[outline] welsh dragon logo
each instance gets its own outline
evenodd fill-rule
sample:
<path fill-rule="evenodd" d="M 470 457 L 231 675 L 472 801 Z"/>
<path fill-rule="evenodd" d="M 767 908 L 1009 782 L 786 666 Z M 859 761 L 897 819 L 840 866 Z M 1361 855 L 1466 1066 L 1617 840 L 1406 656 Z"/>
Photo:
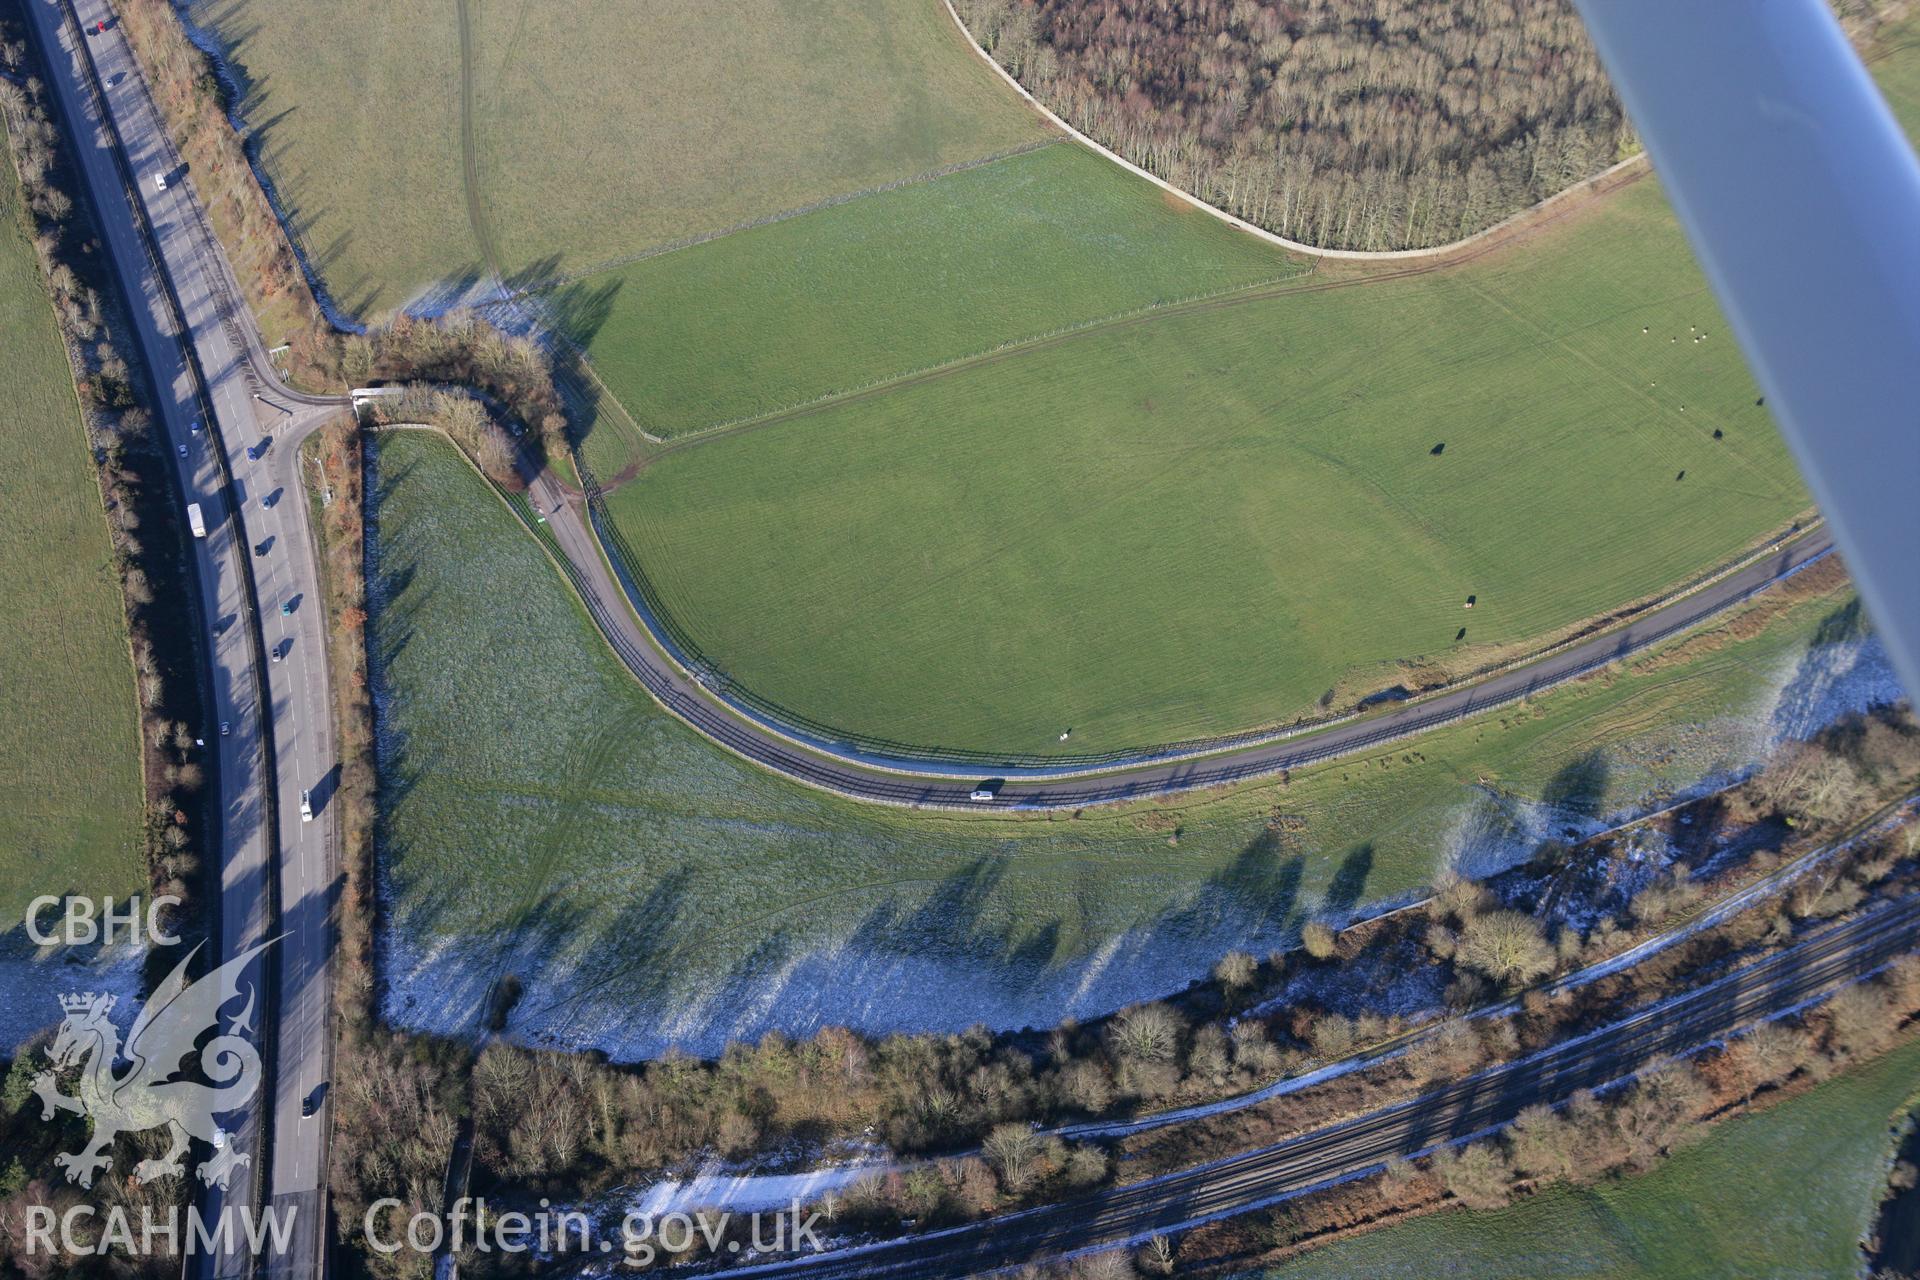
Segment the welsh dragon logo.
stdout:
<path fill-rule="evenodd" d="M 160 1158 L 140 1161 L 132 1176 L 142 1184 L 167 1176 L 182 1176 L 190 1136 L 212 1145 L 215 1155 L 197 1167 L 201 1182 L 225 1189 L 233 1170 L 251 1162 L 231 1145 L 213 1117 L 241 1108 L 254 1096 L 263 1075 L 259 1052 L 241 1033 L 251 1033 L 256 993 L 248 986 L 244 1010 L 199 1050 L 200 1068 L 213 1085 L 175 1078 L 203 1035 L 215 1029 L 227 1004 L 240 997 L 240 977 L 248 963 L 269 943 L 261 943 L 194 983 L 184 977 L 197 946 L 153 993 L 136 1018 L 124 1048 L 110 1017 L 116 997 L 92 993 L 63 995 L 61 1003 L 66 1015 L 47 1054 L 52 1068 L 37 1075 L 32 1086 L 43 1102 L 43 1120 L 67 1110 L 93 1120 L 92 1140 L 80 1151 L 54 1157 L 70 1181 L 90 1189 L 96 1173 L 111 1167 L 116 1136 L 167 1126 L 171 1145 Z M 80 1072 L 74 1096 L 60 1093 L 56 1074 L 78 1065 Z M 114 1070 L 122 1058 L 130 1065 L 123 1075 Z"/>

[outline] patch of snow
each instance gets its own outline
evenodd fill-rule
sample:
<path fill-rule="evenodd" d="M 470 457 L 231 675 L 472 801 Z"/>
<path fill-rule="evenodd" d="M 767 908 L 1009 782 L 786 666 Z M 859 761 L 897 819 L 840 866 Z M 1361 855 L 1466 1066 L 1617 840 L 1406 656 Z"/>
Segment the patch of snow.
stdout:
<path fill-rule="evenodd" d="M 883 1158 L 851 1164 L 825 1167 L 795 1174 L 701 1173 L 690 1178 L 663 1180 L 645 1189 L 627 1204 L 627 1212 L 659 1217 L 667 1213 L 714 1209 L 748 1212 L 811 1203 L 827 1193 L 845 1188 L 872 1174 L 887 1171 L 893 1164 Z"/>
<path fill-rule="evenodd" d="M 1538 802 L 1477 786 L 1474 797 L 1461 807 L 1454 828 L 1446 837 L 1442 846 L 1444 865 L 1466 879 L 1482 880 L 1525 862 L 1548 839 L 1563 839 L 1571 842 L 1586 839 L 1607 829 L 1607 823 L 1569 807 Z"/>
<path fill-rule="evenodd" d="M 112 948 L 51 946 L 37 948 L 26 939 L 23 927 L 0 942 L 0 989 L 7 993 L 0 1003 L 0 1057 L 13 1057 L 36 1035 L 57 1025 L 64 1016 L 59 1000 L 65 994 L 89 991 L 115 995 L 122 1008 L 140 1003 L 142 988 L 142 971 L 147 952 L 144 944 L 115 944 Z"/>
<path fill-rule="evenodd" d="M 1417 944 L 1404 940 L 1387 950 L 1371 950 L 1346 963 L 1302 968 L 1291 976 L 1279 992 L 1239 1014 L 1242 1019 L 1263 1018 L 1296 1005 L 1309 1004 L 1353 1017 L 1369 1014 L 1415 1020 L 1437 1013 L 1444 1006 L 1446 969 L 1432 962 Z"/>
<path fill-rule="evenodd" d="M 1724 899 L 1677 930 L 1651 938 L 1611 958 L 1594 963 L 1553 983 L 1550 990 L 1556 993 L 1576 989 L 1639 963 L 1646 957 L 1716 927 L 1758 901 L 1780 892 L 1784 887 L 1826 861 L 1828 857 L 1886 833 L 1912 817 L 1919 806 L 1910 802 L 1867 829 L 1813 857 L 1786 866 Z"/>
<path fill-rule="evenodd" d="M 1769 749 L 1789 740 L 1805 739 L 1849 713 L 1898 702 L 1906 695 L 1879 638 L 1869 632 L 1814 646 L 1784 668 L 1767 722 L 1769 733 L 1765 745 Z"/>
<path fill-rule="evenodd" d="M 1610 780 L 1607 794 L 1574 796 L 1562 804 L 1537 801 L 1482 787 L 1459 809 L 1441 846 L 1442 865 L 1470 879 L 1485 879 L 1523 863 L 1547 840 L 1585 841 L 1674 805 L 1733 785 L 1752 772 L 1785 741 L 1808 738 L 1848 714 L 1899 701 L 1905 695 L 1878 637 L 1859 630 L 1858 616 L 1843 610 L 1827 629 L 1840 634 L 1817 641 L 1785 660 L 1750 714 L 1675 725 L 1635 740 L 1611 743 L 1595 755 L 1595 774 Z M 1674 762 L 1656 771 L 1646 761 L 1670 759 Z M 1639 794 L 1619 795 L 1631 785 Z"/>
<path fill-rule="evenodd" d="M 1003 1030 L 1055 1025 L 1062 1017 L 1089 1018 L 1178 989 L 1217 961 L 1221 936 L 1258 951 L 1290 942 L 1293 930 L 1282 921 L 1256 919 L 1249 911 L 1220 922 L 1220 933 L 1146 927 L 1122 932 L 1077 961 L 1051 966 L 983 964 L 978 955 L 942 955 L 887 949 L 849 940 L 788 953 L 772 947 L 716 982 L 676 993 L 663 1007 L 639 1008 L 621 998 L 620 958 L 517 946 L 508 968 L 521 979 L 526 993 L 509 1017 L 508 1037 L 533 1047 L 600 1049 L 619 1062 L 652 1058 L 673 1046 L 700 1055 L 715 1055 L 731 1041 L 756 1039 L 771 1030 L 802 1038 L 828 1026 L 847 1026 L 871 1034 L 927 1030 L 958 1031 L 976 1023 Z M 497 942 L 478 949 L 463 943 L 400 938 L 398 929 L 387 929 L 382 960 L 390 976 L 384 1015 L 403 1026 L 458 1035 L 474 1027 L 485 983 L 475 975 L 475 956 L 486 955 L 488 973 L 498 961 Z"/>
<path fill-rule="evenodd" d="M 535 1047 L 602 1050 L 617 1061 L 645 1060 L 673 1047 L 704 1056 L 775 1030 L 799 1038 L 836 1024 L 871 1034 L 959 1030 L 978 1023 L 1000 1032 L 1101 1016 L 1125 1005 L 1164 996 L 1203 975 L 1229 945 L 1257 953 L 1293 944 L 1298 915 L 1219 890 L 1171 909 L 1158 920 L 1088 939 L 1070 955 L 1035 959 L 1010 949 L 941 937 L 936 920 L 912 939 L 880 924 L 857 936 L 828 939 L 771 936 L 723 972 L 636 976 L 614 939 L 545 936 L 537 928 L 516 939 L 505 965 L 525 989 L 506 1030 L 511 1039 Z M 1603 794 L 1548 803 L 1475 787 L 1455 811 L 1433 810 L 1434 846 L 1445 863 L 1481 879 L 1521 864 L 1547 839 L 1584 839 L 1729 784 L 1750 771 L 1782 733 L 1804 734 L 1898 693 L 1883 651 L 1870 636 L 1847 634 L 1815 644 L 1783 665 L 1746 714 L 1724 715 L 1609 744 L 1595 765 Z M 384 1015 L 399 1026 L 468 1035 L 480 1020 L 487 979 L 501 963 L 498 940 L 452 937 L 394 918 L 391 870 L 383 858 L 380 875 L 384 917 L 381 964 L 387 979 Z M 1608 883 L 1623 892 L 1660 871 L 1677 853 L 1663 837 L 1623 847 Z M 1413 1016 L 1429 996 L 1416 982 L 1382 994 L 1394 1011 Z M 383 730 L 391 724 L 377 671 L 373 691 Z M 1353 914 L 1373 914 L 1387 904 L 1372 901 Z M 382 740 L 383 758 L 402 744 Z"/>

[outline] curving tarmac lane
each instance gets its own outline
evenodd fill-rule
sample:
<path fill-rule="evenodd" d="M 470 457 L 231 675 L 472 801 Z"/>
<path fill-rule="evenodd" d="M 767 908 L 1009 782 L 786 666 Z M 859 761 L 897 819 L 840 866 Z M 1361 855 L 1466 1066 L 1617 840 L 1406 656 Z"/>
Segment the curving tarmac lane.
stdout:
<path fill-rule="evenodd" d="M 992 802 L 969 799 L 983 778 L 980 766 L 859 754 L 849 747 L 806 738 L 723 699 L 689 673 L 645 620 L 639 594 L 608 562 L 586 505 L 549 471 L 529 479 L 529 496 L 565 561 L 569 578 L 608 645 L 662 706 L 704 735 L 746 759 L 801 782 L 860 800 L 901 805 L 969 809 L 1061 809 L 1145 798 L 1183 790 L 1224 785 L 1330 760 L 1497 708 L 1573 679 L 1695 627 L 1832 552 L 1832 538 L 1823 524 L 1804 531 L 1738 571 L 1641 618 L 1538 660 L 1453 691 L 1319 731 L 1188 758 L 1164 759 L 1132 767 L 1065 765 L 1052 769 L 1007 769 Z"/>
<path fill-rule="evenodd" d="M 1168 753 L 1135 762 L 999 769 L 1004 779 L 991 802 L 969 798 L 992 766 L 878 755 L 844 743 L 814 738 L 729 700 L 694 677 L 648 619 L 638 592 L 609 564 L 587 508 L 550 471 L 531 478 L 529 496 L 547 522 L 570 578 L 607 642 L 633 674 L 666 709 L 712 740 L 754 763 L 807 784 L 863 801 L 961 809 L 1073 808 L 1235 783 L 1362 751 L 1507 704 L 1589 672 L 1701 623 L 1833 550 L 1832 537 L 1821 524 L 1725 578 L 1623 626 L 1533 662 L 1431 698 L 1320 730 L 1206 752 Z M 235 480 L 288 482 L 295 449 L 270 452 L 259 466 L 234 444 L 278 423 L 290 446 L 342 400 L 298 395 L 281 385 L 187 183 L 157 193 L 148 184 L 155 163 L 179 167 L 117 26 L 87 40 L 107 81 L 110 110 L 150 211 L 163 258 L 189 311 L 190 325 L 229 445 Z M 294 514 L 288 551 L 299 579 L 317 584 L 302 513 Z M 83 23 L 110 15 L 105 0 L 71 0 Z M 59 0 L 33 0 L 29 7 L 44 27 L 60 12 Z M 113 164 L 102 147 L 82 147 L 89 171 Z M 312 652 L 318 653 L 319 611 L 314 610 Z M 61 83 L 62 98 L 80 88 Z"/>
<path fill-rule="evenodd" d="M 616 539 L 603 536 L 581 494 L 548 471 L 522 477 L 566 564 L 562 566 L 608 645 L 662 707 L 711 740 L 754 763 L 803 783 L 863 801 L 922 807 L 1068 809 L 1234 783 L 1336 758 L 1505 705 L 1608 664 L 1703 622 L 1833 550 L 1824 523 L 1780 543 L 1775 551 L 1711 586 L 1575 646 L 1442 695 L 1307 734 L 1246 735 L 1241 743 L 1197 749 L 1170 748 L 1129 761 L 1066 762 L 1032 768 L 877 753 L 851 743 L 827 740 L 767 716 L 702 682 L 653 619 L 639 590 L 607 556 Z M 962 37 L 1014 90 L 1071 136 L 1122 167 L 1251 234 L 1317 256 L 1375 261 L 1412 260 L 1420 262 L 1379 280 L 1432 271 L 1439 264 L 1469 261 L 1646 171 L 1642 157 L 1631 157 L 1472 236 L 1430 249 L 1382 252 L 1324 251 L 1282 240 L 1178 190 L 1066 126 L 978 48 L 949 2 L 947 8 Z M 471 232 L 496 289 L 505 280 L 482 195 L 468 4 L 458 0 L 463 193 Z M 998 785 L 991 802 L 970 798 L 990 772 Z M 1352 287 L 1346 280 L 1320 287 Z"/>

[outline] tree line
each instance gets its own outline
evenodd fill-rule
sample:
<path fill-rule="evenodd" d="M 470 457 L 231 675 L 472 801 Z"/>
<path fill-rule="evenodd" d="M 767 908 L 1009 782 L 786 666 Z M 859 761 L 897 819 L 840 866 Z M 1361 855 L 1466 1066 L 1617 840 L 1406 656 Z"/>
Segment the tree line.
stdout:
<path fill-rule="evenodd" d="M 1463 1146 L 1443 1148 L 1418 1161 L 1391 1159 L 1380 1174 L 1292 1200 L 1277 1208 L 1209 1227 L 1140 1251 L 1135 1266 L 1102 1275 L 1164 1274 L 1173 1267 L 1204 1268 L 1230 1261 L 1238 1266 L 1277 1261 L 1359 1230 L 1443 1208 L 1493 1209 L 1559 1185 L 1583 1187 L 1612 1176 L 1646 1173 L 1668 1155 L 1704 1137 L 1714 1122 L 1800 1093 L 1859 1062 L 1871 1059 L 1911 1036 L 1913 1016 L 1920 1003 L 1920 960 L 1908 955 L 1870 981 L 1842 989 L 1822 1004 L 1776 1021 L 1762 1023 L 1727 1041 L 1645 1073 L 1630 1084 L 1602 1095 L 1579 1092 L 1562 1107 L 1531 1105 L 1501 1134 Z"/>
<path fill-rule="evenodd" d="M 287 371 L 295 385 L 332 392 L 371 382 L 426 381 L 471 383 L 486 393 L 501 412 L 537 434 L 533 442 L 555 457 L 569 449 L 566 414 L 546 351 L 531 338 L 509 335 L 476 313 L 461 310 L 438 317 L 399 316 L 361 333 L 335 329 L 316 300 L 290 238 L 230 122 L 224 94 L 209 57 L 191 42 L 169 0 L 120 0 L 127 36 L 206 208 L 213 233 L 224 248 L 248 305 L 264 330 L 274 326 L 288 344 Z"/>
<path fill-rule="evenodd" d="M 126 620 L 139 714 L 145 809 L 143 825 L 151 890 L 194 903 L 203 885 L 202 842 L 204 771 L 197 742 L 207 721 L 198 678 L 190 583 L 182 552 L 185 535 L 169 474 L 169 447 L 152 413 L 137 347 L 128 342 L 124 307 L 92 219 L 60 131 L 54 123 L 40 68 L 9 11 L 0 14 L 0 127 L 19 183 L 20 201 L 1 198 L 33 252 L 69 362 L 102 500 Z M 185 906 L 169 913 L 174 927 L 198 934 L 197 911 Z"/>
<path fill-rule="evenodd" d="M 1248 0 L 957 0 L 957 10 L 980 45 L 1068 123 L 1164 179 L 1250 222 L 1319 247 L 1382 250 L 1430 246 L 1461 238 L 1592 174 L 1635 149 L 1635 139 L 1581 23 L 1566 0 L 1307 0 L 1289 5 Z"/>
<path fill-rule="evenodd" d="M 1043 1032 L 868 1035 L 832 1026 L 800 1041 L 773 1032 L 706 1061 L 675 1053 L 628 1067 L 591 1054 L 538 1050 L 495 1039 L 478 1053 L 448 1040 L 397 1033 L 355 1038 L 354 1063 L 337 1088 L 333 1188 L 342 1223 L 357 1223 L 375 1197 L 393 1194 L 408 1204 L 394 1219 L 432 1204 L 460 1120 L 472 1121 L 475 1192 L 501 1205 L 538 1196 L 576 1205 L 651 1173 L 864 1137 L 925 1161 L 846 1188 L 830 1206 L 837 1230 L 894 1232 L 906 1221 L 929 1227 L 1059 1198 L 1109 1181 L 1120 1167 L 1139 1178 L 1299 1134 L 1591 1029 L 1682 986 L 1708 967 L 1790 944 L 1805 928 L 1914 886 L 1919 825 L 1854 844 L 1775 899 L 1603 980 L 1549 999 L 1540 980 L 1618 953 L 1714 895 L 1775 869 L 1789 852 L 1752 850 L 1717 879 L 1675 864 L 1612 903 L 1589 928 L 1550 930 L 1481 883 L 1446 878 L 1423 906 L 1342 930 L 1311 921 L 1298 949 L 1261 958 L 1229 951 L 1206 981 L 1177 996 Z M 1794 832 L 1794 849 L 1815 846 L 1920 776 L 1920 730 L 1903 714 L 1855 716 L 1814 742 L 1793 746 L 1746 783 L 1712 800 L 1731 824 Z M 1036 1133 L 1033 1124 L 1119 1116 L 1227 1096 L 1368 1049 L 1409 1028 L 1392 1015 L 1329 1008 L 1301 991 L 1322 988 L 1330 970 L 1434 969 L 1455 1012 L 1521 993 L 1522 1007 L 1510 1016 L 1446 1021 L 1399 1056 L 1280 1100 L 1124 1140 L 1114 1153 Z M 366 1259 L 379 1275 L 405 1275 L 417 1258 Z M 1868 1017 L 1842 1027 L 1847 1042 L 1872 1040 Z M 1481 1172 L 1473 1155 L 1460 1176 Z"/>

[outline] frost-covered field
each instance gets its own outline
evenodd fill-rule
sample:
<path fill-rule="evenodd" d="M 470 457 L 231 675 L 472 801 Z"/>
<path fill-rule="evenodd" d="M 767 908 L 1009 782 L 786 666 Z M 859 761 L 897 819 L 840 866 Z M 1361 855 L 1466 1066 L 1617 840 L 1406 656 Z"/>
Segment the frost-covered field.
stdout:
<path fill-rule="evenodd" d="M 442 441 L 409 432 L 379 444 L 371 625 L 384 788 L 381 858 L 387 1015 L 404 1026 L 470 1031 L 490 982 L 510 973 L 522 986 L 509 1031 L 527 1042 L 602 1049 L 627 1060 L 675 1046 L 712 1053 L 730 1039 L 841 1023 L 871 1031 L 1052 1024 L 1182 987 L 1233 946 L 1261 953 L 1290 939 L 1310 912 L 1346 915 L 1411 896 L 1447 863 L 1484 870 L 1513 862 L 1553 830 L 1588 830 L 1745 770 L 1778 733 L 1797 732 L 1892 690 L 1883 660 L 1849 622 L 1844 587 L 1809 591 L 1757 636 L 1592 680 L 1491 717 L 1233 795 L 1184 797 L 1163 806 L 1036 818 L 921 815 L 847 804 L 765 775 L 706 744 L 655 708 L 608 655 L 536 546 Z"/>
<path fill-rule="evenodd" d="M 1582 764 L 1586 784 L 1565 795 L 1530 796 L 1482 791 L 1463 804 L 1446 845 L 1447 859 L 1463 874 L 1479 878 L 1515 864 L 1546 839 L 1582 839 L 1663 806 L 1734 783 L 1785 741 L 1807 738 L 1848 713 L 1902 700 L 1902 689 L 1878 638 L 1843 624 L 1840 636 L 1816 634 L 1777 658 L 1743 708 L 1700 720 L 1677 720 L 1636 736 L 1607 742 Z M 1856 616 L 1847 606 L 1821 624 L 1827 633 Z"/>
<path fill-rule="evenodd" d="M 12 1058 L 30 1038 L 57 1025 L 64 1016 L 59 997 L 70 993 L 93 992 L 111 994 L 119 999 L 116 1021 L 123 1025 L 130 1022 L 140 997 L 145 946 L 118 944 L 112 947 L 36 947 L 26 939 L 23 928 L 0 942 L 0 1004 L 0 1059 Z"/>

